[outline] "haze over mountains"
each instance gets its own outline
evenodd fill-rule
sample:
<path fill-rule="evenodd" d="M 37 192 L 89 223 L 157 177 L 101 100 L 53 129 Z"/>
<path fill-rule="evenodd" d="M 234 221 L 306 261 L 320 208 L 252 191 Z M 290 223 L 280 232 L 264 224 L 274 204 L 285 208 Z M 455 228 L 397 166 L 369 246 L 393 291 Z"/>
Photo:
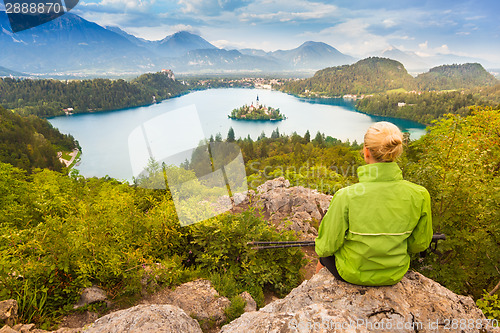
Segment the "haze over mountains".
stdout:
<path fill-rule="evenodd" d="M 269 52 L 254 49 L 228 50 L 218 48 L 201 37 L 185 31 L 181 31 L 157 41 L 151 41 L 136 37 L 116 27 L 102 27 L 71 13 L 62 16 L 55 20 L 40 26 L 14 34 L 10 30 L 6 12 L 0 12 L 0 47 L 2 54 L 0 61 L 3 75 L 22 72 L 26 73 L 52 75 L 58 74 L 97 75 L 135 73 L 141 73 L 169 68 L 178 73 L 240 73 L 244 72 L 265 73 L 312 73 L 323 68 L 355 63 L 358 59 L 342 53 L 333 47 L 325 43 L 309 41 L 292 50 L 280 50 Z M 400 61 L 410 70 L 424 71 L 437 64 L 452 63 L 442 59 L 428 59 L 431 63 L 416 55 L 392 48 L 381 52 L 382 56 Z M 455 58 L 452 62 L 465 62 Z"/>

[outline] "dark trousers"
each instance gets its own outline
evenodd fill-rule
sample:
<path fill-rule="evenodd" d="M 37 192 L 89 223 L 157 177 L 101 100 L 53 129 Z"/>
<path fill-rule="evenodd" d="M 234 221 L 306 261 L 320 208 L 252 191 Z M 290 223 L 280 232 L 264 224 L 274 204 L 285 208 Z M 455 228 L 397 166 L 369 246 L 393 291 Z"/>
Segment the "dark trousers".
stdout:
<path fill-rule="evenodd" d="M 326 257 L 320 257 L 319 259 L 320 263 L 328 269 L 336 279 L 346 282 L 340 275 L 336 267 L 335 261 L 335 257 L 333 254 L 332 256 Z"/>

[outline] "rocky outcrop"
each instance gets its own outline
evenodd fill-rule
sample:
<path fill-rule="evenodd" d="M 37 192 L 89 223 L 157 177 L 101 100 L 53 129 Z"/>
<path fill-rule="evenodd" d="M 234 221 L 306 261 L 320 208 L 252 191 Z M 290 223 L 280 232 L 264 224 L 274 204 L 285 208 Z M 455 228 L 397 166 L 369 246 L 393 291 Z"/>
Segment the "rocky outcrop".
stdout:
<path fill-rule="evenodd" d="M 333 196 L 326 195 L 314 190 L 300 186 L 290 187 L 290 182 L 283 177 L 280 177 L 266 182 L 257 188 L 257 204 L 263 207 L 270 215 L 272 221 L 277 225 L 278 229 L 292 230 L 296 232 L 303 238 L 314 238 L 317 234 L 316 229 L 309 223 L 314 220 L 321 221 L 320 209 L 326 211 Z"/>
<path fill-rule="evenodd" d="M 111 313 L 99 319 L 87 329 L 82 332 L 87 333 L 125 333 L 184 333 L 188 332 L 195 333 L 203 333 L 197 321 L 190 317 L 181 309 L 175 306 L 163 304 L 164 305 L 140 305 L 124 310 Z"/>
<path fill-rule="evenodd" d="M 4 324 L 12 326 L 17 320 L 18 316 L 18 306 L 17 301 L 16 301 L 12 299 L 8 299 L 10 300 L 1 301 L 0 304 L 0 326 L 1 328 Z"/>
<path fill-rule="evenodd" d="M 433 281 L 418 273 L 408 272 L 402 280 L 394 286 L 378 287 L 357 286 L 336 280 L 325 268 L 318 273 L 311 280 L 305 281 L 284 298 L 273 302 L 258 311 L 246 313 L 239 318 L 222 328 L 221 333 L 240 332 L 368 332 L 378 331 L 383 332 L 435 332 L 446 331 L 457 332 L 456 328 L 460 328 L 459 332 L 492 332 L 491 327 L 487 327 L 487 320 L 471 298 L 457 295 Z"/>
<path fill-rule="evenodd" d="M 182 309 L 189 315 L 203 323 L 208 322 L 212 322 L 216 325 L 222 324 L 226 319 L 224 310 L 231 304 L 230 300 L 225 297 L 221 297 L 208 280 L 201 279 L 185 283 L 179 286 L 174 290 L 165 290 L 154 295 L 143 302 L 150 304 L 169 304 L 174 305 Z"/>
<path fill-rule="evenodd" d="M 244 291 L 246 292 L 242 292 L 239 296 L 246 302 L 244 310 L 244 312 L 249 312 L 256 311 L 257 309 L 257 305 L 255 301 L 248 291 Z"/>

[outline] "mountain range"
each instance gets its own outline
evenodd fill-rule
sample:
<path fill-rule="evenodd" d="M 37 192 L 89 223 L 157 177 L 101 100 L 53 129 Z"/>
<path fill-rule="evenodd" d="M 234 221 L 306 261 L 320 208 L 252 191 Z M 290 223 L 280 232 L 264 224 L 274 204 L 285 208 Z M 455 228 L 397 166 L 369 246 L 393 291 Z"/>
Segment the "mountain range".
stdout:
<path fill-rule="evenodd" d="M 119 75 L 149 72 L 168 68 L 177 73 L 239 73 L 237 72 L 311 74 L 323 68 L 355 63 L 358 59 L 342 53 L 330 45 L 320 42 L 307 41 L 295 49 L 269 52 L 255 49 L 228 50 L 218 48 L 201 37 L 186 31 L 181 31 L 157 41 L 151 41 L 136 37 L 116 27 L 103 27 L 71 13 L 66 14 L 50 22 L 22 32 L 12 33 L 5 12 L 0 12 L 0 47 L 2 54 L 0 65 L 9 69 L 4 71 L 7 75 L 20 72 L 45 75 L 70 74 L 77 75 Z M 392 48 L 381 52 L 382 56 L 398 60 L 410 69 L 427 69 L 436 64 L 427 62 L 417 55 Z"/>
<path fill-rule="evenodd" d="M 15 77 L 25 76 L 25 74 L 11 70 L 7 68 L 0 66 L 0 77 L 11 76 L 17 76 Z"/>
<path fill-rule="evenodd" d="M 117 27 L 102 27 L 73 14 L 69 13 L 43 25 L 17 33 L 11 33 L 6 13 L 0 11 L 0 47 L 3 51 L 0 65 L 13 71 L 49 75 L 56 73 L 90 74 L 140 73 L 168 68 L 177 73 L 265 72 L 313 71 L 330 66 L 351 63 L 356 60 L 323 43 L 307 42 L 295 49 L 256 54 L 247 51 L 227 50 L 218 48 L 199 36 L 185 31 L 181 31 L 157 41 L 150 41 L 131 35 Z"/>

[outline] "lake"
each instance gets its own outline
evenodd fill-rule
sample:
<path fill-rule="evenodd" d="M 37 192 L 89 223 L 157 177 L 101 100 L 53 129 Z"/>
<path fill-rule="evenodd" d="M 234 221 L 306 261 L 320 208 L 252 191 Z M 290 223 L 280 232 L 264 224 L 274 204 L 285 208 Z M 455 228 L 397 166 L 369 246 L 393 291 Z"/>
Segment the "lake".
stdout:
<path fill-rule="evenodd" d="M 291 134 L 295 132 L 303 136 L 308 129 L 313 139 L 318 131 L 338 139 L 362 142 L 364 134 L 372 123 L 383 120 L 390 121 L 411 134 L 413 140 L 425 133 L 425 126 L 415 122 L 405 120 L 367 115 L 356 111 L 353 103 L 342 99 L 303 99 L 276 91 L 257 89 L 229 88 L 231 89 L 214 89 L 195 92 L 148 106 L 105 112 L 80 114 L 50 118 L 52 125 L 64 133 L 70 133 L 79 141 L 83 152 L 80 165 L 76 168 L 86 177 L 107 175 L 120 180 L 130 180 L 137 174 L 138 164 L 149 156 L 162 157 L 173 155 L 195 147 L 200 141 L 218 133 L 225 139 L 229 128 L 233 128 L 237 138 L 250 136 L 254 140 L 263 132 L 269 137 L 277 127 L 281 134 Z M 261 104 L 279 109 L 288 118 L 280 122 L 232 120 L 227 117 L 233 109 L 248 104 L 255 103 L 257 95 Z"/>

